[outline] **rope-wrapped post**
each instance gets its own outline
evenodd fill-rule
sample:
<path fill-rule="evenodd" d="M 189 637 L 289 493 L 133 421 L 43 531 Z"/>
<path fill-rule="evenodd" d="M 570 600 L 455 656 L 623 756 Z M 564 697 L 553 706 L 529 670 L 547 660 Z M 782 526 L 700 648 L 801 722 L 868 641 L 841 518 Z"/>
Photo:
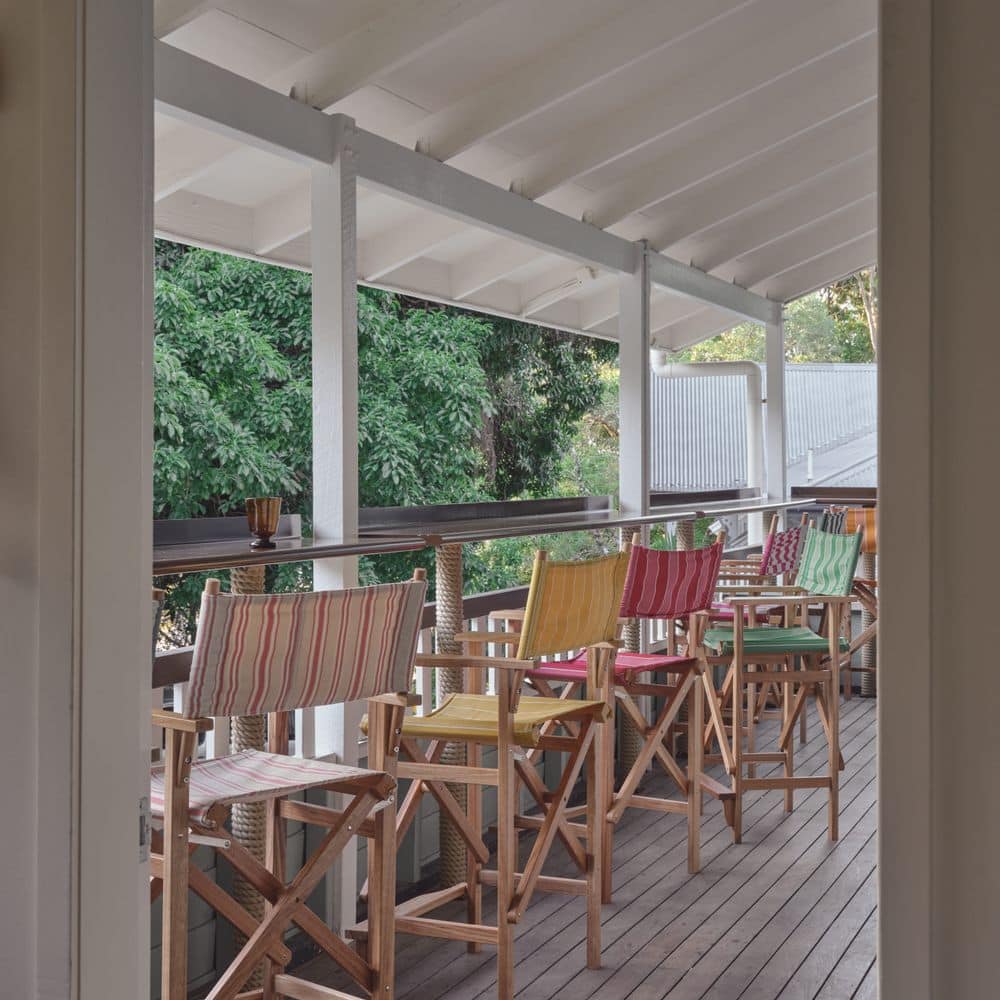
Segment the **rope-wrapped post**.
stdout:
<path fill-rule="evenodd" d="M 695 520 L 684 520 L 677 523 L 675 527 L 675 539 L 677 551 L 692 551 L 695 547 Z M 682 726 L 676 734 L 674 744 L 677 754 L 682 755 L 687 754 L 687 736 L 686 727 L 688 719 L 687 708 L 687 700 L 685 699 L 678 712 L 677 723 Z"/>
<path fill-rule="evenodd" d="M 236 803 L 231 808 L 232 836 L 255 857 L 263 862 L 265 857 L 266 823 L 266 803 Z M 231 749 L 233 753 L 249 749 L 266 750 L 266 719 L 262 715 L 231 718 Z M 259 594 L 264 592 L 265 566 L 246 566 L 232 569 L 230 576 L 231 591 L 236 594 Z M 265 901 L 258 891 L 238 874 L 234 873 L 233 896 L 257 921 L 264 917 Z M 244 985 L 250 989 L 262 987 L 264 967 L 262 963 L 252 974 Z M 247 941 L 240 932 L 234 932 L 237 950 Z"/>
<path fill-rule="evenodd" d="M 620 738 L 620 762 L 622 773 L 629 774 L 641 750 L 643 743 L 643 738 L 626 712 L 617 713 L 621 721 Z M 638 619 L 630 619 L 623 628 L 622 635 L 625 651 L 637 653 L 641 652 L 641 625 Z"/>
<path fill-rule="evenodd" d="M 877 638 L 872 638 L 862 648 L 862 666 L 868 668 L 861 674 L 861 695 L 867 697 L 874 697 L 877 692 L 877 676 L 874 669 L 877 661 Z M 864 552 L 861 556 L 861 574 L 865 579 L 876 580 L 876 554 L 872 552 Z M 861 620 L 862 630 L 874 623 L 874 615 L 868 610 L 863 607 Z"/>
<path fill-rule="evenodd" d="M 443 653 L 461 653 L 461 645 L 454 640 L 454 635 L 464 629 L 462 547 L 459 543 L 436 547 L 436 627 L 437 651 Z M 443 888 L 465 881 L 467 873 L 466 844 L 460 832 L 442 812 L 439 819 L 439 843 L 440 877 Z M 463 670 L 459 668 L 445 668 L 437 671 L 437 682 L 440 701 L 454 693 L 462 693 L 464 686 Z M 442 764 L 464 765 L 467 761 L 466 746 L 461 743 L 448 743 L 441 757 Z M 467 807 L 467 786 L 448 784 L 449 789 L 463 808 Z"/>

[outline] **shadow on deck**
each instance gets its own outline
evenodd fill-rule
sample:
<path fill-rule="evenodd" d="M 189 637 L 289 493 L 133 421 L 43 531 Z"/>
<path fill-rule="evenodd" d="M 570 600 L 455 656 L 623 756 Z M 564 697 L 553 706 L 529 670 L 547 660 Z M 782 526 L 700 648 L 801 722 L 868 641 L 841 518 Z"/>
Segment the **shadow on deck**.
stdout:
<path fill-rule="evenodd" d="M 827 842 L 825 794 L 817 790 L 798 794 L 794 813 L 784 813 L 782 794 L 753 792 L 746 795 L 744 844 L 734 846 L 717 804 L 707 799 L 703 827 L 702 872 L 694 876 L 687 874 L 683 816 L 631 810 L 619 826 L 615 840 L 614 901 L 603 909 L 603 969 L 586 970 L 584 954 L 585 915 L 583 899 L 539 893 L 518 928 L 516 979 L 518 999 L 627 1000 L 873 1000 L 876 996 L 876 702 L 857 698 L 842 705 L 841 740 L 847 769 L 841 775 L 841 838 L 837 844 Z M 397 1000 L 487 1000 L 495 995 L 495 960 L 490 948 L 471 956 L 462 944 L 400 935 L 397 942 Z M 827 758 L 821 727 L 813 716 L 808 743 L 796 751 L 796 774 L 821 772 Z M 342 989 L 348 986 L 322 957 L 306 970 L 307 977 Z M 553 874 L 569 874 L 569 866 L 561 870 L 558 849 L 548 870 Z M 494 896 L 484 894 L 484 912 L 488 923 Z M 758 747 L 770 736 L 764 726 Z"/>

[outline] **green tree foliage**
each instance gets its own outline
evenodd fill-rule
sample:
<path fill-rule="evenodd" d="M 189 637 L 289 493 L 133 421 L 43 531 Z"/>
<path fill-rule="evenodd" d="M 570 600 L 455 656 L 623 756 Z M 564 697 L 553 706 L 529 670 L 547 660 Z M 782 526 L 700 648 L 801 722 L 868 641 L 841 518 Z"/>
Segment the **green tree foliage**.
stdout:
<path fill-rule="evenodd" d="M 485 318 L 458 309 L 434 307 L 380 291 L 359 288 L 359 485 L 361 506 L 415 505 L 545 495 L 573 486 L 562 476 L 564 455 L 571 447 L 579 420 L 606 392 L 599 365 L 614 355 L 614 346 L 510 321 Z M 154 379 L 154 517 L 216 516 L 241 511 L 247 495 L 282 495 L 286 512 L 301 513 L 308 527 L 311 511 L 311 291 L 307 274 L 157 240 L 156 257 Z M 169 586 L 169 609 L 180 639 L 190 635 L 202 579 L 194 574 Z M 418 560 L 434 572 L 432 555 L 363 560 L 363 580 L 399 578 Z M 475 564 L 467 578 L 471 590 L 510 585 L 510 565 L 520 565 L 520 553 L 510 553 L 507 562 Z M 269 588 L 283 590 L 310 585 L 309 565 L 270 567 Z"/>
<path fill-rule="evenodd" d="M 874 360 L 873 340 L 869 333 L 865 312 L 855 278 L 850 278 L 826 290 L 805 296 L 789 304 L 785 312 L 786 360 L 790 363 L 870 362 Z M 751 360 L 761 362 L 765 361 L 765 342 L 763 328 L 755 324 L 743 323 L 722 334 L 679 352 L 675 360 L 683 362 L 701 362 L 739 360 Z"/>

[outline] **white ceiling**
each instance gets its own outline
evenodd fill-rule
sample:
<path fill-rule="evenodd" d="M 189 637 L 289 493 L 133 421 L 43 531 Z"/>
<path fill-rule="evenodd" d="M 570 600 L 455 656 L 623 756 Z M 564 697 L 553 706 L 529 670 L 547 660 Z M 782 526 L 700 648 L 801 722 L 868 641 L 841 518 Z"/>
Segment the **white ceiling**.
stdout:
<path fill-rule="evenodd" d="M 874 262 L 876 251 L 876 0 L 409 0 L 405 5 L 386 0 L 156 0 L 157 34 L 171 45 L 320 108 L 350 115 L 364 128 L 630 240 L 646 238 L 656 250 L 777 300 L 787 301 Z M 602 336 L 617 334 L 617 278 L 372 191 L 360 191 L 358 208 L 359 276 L 363 282 Z M 158 118 L 156 130 L 156 226 L 162 235 L 298 267 L 309 267 L 309 169 L 173 120 Z M 653 337 L 663 347 L 681 347 L 732 326 L 733 315 L 657 290 L 653 300 Z"/>

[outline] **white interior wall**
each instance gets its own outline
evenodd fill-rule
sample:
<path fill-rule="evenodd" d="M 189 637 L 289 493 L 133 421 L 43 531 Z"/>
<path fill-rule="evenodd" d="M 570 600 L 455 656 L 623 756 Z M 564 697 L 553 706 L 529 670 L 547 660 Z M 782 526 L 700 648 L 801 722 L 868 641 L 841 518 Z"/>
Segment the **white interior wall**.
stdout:
<path fill-rule="evenodd" d="M 1000 367 L 1000 340 L 996 335 L 996 271 L 1000 200 L 995 168 L 1000 141 L 997 119 L 1000 73 L 994 44 L 1000 30 L 1000 8 L 986 0 L 882 0 L 880 259 L 881 277 L 880 500 L 884 513 L 880 530 L 880 995 L 884 998 L 977 1000 L 996 995 L 996 944 L 1000 939 L 1000 877 L 996 861 L 1000 812 L 998 795 L 1000 676 L 996 663 L 1000 624 L 995 608 L 997 538 L 983 529 L 998 485 L 996 380 Z"/>

